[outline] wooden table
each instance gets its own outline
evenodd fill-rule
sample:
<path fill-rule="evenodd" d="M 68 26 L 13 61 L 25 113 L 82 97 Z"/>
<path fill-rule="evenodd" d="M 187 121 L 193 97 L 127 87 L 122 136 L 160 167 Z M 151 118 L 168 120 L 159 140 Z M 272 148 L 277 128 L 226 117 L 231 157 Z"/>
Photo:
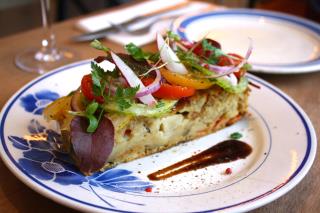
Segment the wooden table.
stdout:
<path fill-rule="evenodd" d="M 13 60 L 16 54 L 21 50 L 35 46 L 39 46 L 39 42 L 42 37 L 42 33 L 41 29 L 35 29 L 30 31 L 14 35 L 0 39 L 0 107 L 1 109 L 8 99 L 22 86 L 39 75 L 23 72 L 14 66 Z M 5 166 L 0 160 L 0 212 L 72 212 L 74 211 L 58 204 L 42 196 L 29 188 L 17 179 Z M 259 75 L 259 76 L 277 86 L 289 95 L 303 108 L 310 118 L 316 130 L 317 135 L 320 135 L 320 71 L 315 73 L 292 75 Z M 319 212 L 320 208 L 320 169 L 319 150 L 318 155 L 311 170 L 303 180 L 291 191 L 277 200 L 265 206 L 253 211 L 257 213 L 266 212 Z M 88 43 L 73 43 L 69 41 L 70 37 L 79 33 L 74 27 L 75 19 L 54 25 L 54 30 L 57 34 L 58 42 L 61 46 L 67 47 L 77 52 L 80 60 L 95 57 L 98 52 L 88 47 Z M 122 50 L 121 46 L 106 41 L 107 46 L 115 50 Z M 151 50 L 155 48 L 155 44 L 151 44 L 144 47 Z"/>

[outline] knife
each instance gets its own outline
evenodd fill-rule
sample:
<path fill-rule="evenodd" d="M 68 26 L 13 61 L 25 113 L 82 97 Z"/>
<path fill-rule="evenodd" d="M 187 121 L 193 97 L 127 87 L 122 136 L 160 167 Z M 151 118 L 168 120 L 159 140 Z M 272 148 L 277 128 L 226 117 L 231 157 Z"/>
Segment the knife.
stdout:
<path fill-rule="evenodd" d="M 142 15 L 139 15 L 130 19 L 119 24 L 113 24 L 110 22 L 111 26 L 97 31 L 86 33 L 72 37 L 71 40 L 75 42 L 79 42 L 90 41 L 96 39 L 103 38 L 107 35 L 112 33 L 116 33 L 121 31 L 121 29 L 125 28 L 134 23 L 136 23 L 154 17 L 161 15 L 164 15 L 173 11 L 181 8 L 187 5 L 189 2 L 185 1 L 187 2 L 182 2 L 178 4 L 172 6 L 168 6 L 154 11 L 149 13 L 146 13 Z"/>

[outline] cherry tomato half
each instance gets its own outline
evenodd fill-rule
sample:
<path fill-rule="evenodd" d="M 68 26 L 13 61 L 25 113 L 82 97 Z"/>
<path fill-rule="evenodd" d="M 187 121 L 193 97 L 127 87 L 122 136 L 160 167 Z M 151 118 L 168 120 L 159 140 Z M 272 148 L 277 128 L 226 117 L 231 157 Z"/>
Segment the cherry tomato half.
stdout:
<path fill-rule="evenodd" d="M 84 96 L 90 101 L 96 100 L 98 103 L 102 103 L 104 102 L 104 98 L 102 96 L 98 96 L 94 95 L 93 89 L 93 85 L 92 78 L 90 74 L 83 76 L 83 77 L 81 81 L 81 90 Z"/>

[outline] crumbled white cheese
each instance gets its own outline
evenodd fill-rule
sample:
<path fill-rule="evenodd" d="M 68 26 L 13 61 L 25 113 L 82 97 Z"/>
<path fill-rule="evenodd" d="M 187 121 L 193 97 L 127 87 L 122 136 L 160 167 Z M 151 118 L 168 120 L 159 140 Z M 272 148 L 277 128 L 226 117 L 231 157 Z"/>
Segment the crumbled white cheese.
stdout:
<path fill-rule="evenodd" d="M 115 68 L 115 64 L 112 63 L 107 60 L 105 60 L 99 63 L 94 62 L 96 63 L 96 64 L 106 71 L 113 71 Z"/>
<path fill-rule="evenodd" d="M 238 81 L 235 75 L 234 74 L 230 74 L 222 77 L 220 77 L 228 81 L 234 86 L 236 86 L 238 83 Z"/>

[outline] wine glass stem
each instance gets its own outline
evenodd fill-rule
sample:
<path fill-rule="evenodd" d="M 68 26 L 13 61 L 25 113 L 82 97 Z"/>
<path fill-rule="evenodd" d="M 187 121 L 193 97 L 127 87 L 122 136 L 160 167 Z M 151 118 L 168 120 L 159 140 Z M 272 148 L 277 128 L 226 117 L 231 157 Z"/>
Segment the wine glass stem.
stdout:
<path fill-rule="evenodd" d="M 42 21 L 44 33 L 44 38 L 42 39 L 41 46 L 41 50 L 36 54 L 35 58 L 40 61 L 56 61 L 60 59 L 56 46 L 56 42 L 55 35 L 52 30 L 52 21 L 50 11 L 50 0 L 41 0 L 41 7 Z"/>

